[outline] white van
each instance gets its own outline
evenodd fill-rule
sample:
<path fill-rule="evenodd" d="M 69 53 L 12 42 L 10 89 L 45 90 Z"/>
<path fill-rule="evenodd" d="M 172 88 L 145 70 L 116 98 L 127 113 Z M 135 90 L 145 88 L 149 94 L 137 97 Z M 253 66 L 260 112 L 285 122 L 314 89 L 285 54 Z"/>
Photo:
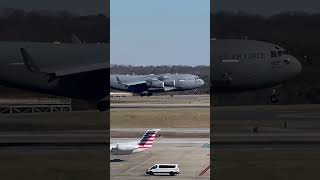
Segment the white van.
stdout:
<path fill-rule="evenodd" d="M 151 167 L 152 168 L 147 169 L 146 174 L 152 175 L 159 174 L 167 174 L 167 173 L 172 176 L 177 175 L 175 174 L 179 174 L 179 165 L 177 164 L 156 164 Z"/>

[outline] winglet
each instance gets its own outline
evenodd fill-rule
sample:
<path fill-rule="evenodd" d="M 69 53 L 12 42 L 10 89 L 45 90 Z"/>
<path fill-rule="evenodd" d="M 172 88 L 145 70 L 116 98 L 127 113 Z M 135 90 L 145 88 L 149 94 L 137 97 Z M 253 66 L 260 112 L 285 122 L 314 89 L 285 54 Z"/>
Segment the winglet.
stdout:
<path fill-rule="evenodd" d="M 24 62 L 24 64 L 29 71 L 34 72 L 40 72 L 40 68 L 39 67 L 34 61 L 30 54 L 25 50 L 27 49 L 21 48 L 20 49 L 20 53 L 21 51 L 22 58 Z"/>

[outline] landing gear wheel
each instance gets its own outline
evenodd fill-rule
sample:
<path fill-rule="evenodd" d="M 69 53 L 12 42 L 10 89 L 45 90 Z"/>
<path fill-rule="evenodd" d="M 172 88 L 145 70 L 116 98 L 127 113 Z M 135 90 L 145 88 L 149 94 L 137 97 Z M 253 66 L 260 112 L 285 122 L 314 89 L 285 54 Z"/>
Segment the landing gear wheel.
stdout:
<path fill-rule="evenodd" d="M 277 96 L 278 95 L 272 94 L 274 95 L 271 95 L 270 99 L 271 103 L 275 103 L 279 102 L 279 100 Z"/>
<path fill-rule="evenodd" d="M 148 92 L 146 91 L 144 91 L 140 93 L 140 95 L 141 97 L 146 96 L 148 96 Z"/>
<path fill-rule="evenodd" d="M 106 111 L 108 107 L 108 102 L 106 101 L 99 101 L 97 105 L 97 109 L 100 111 Z"/>

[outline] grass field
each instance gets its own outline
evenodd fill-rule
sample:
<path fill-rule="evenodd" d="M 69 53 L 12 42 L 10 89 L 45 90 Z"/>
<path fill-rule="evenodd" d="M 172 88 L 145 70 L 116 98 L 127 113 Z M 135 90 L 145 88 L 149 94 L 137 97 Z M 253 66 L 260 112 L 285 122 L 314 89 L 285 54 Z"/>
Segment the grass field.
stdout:
<path fill-rule="evenodd" d="M 161 128 L 210 128 L 210 117 L 209 108 L 166 108 L 156 109 L 150 108 L 146 109 L 140 108 L 132 109 L 121 108 L 117 109 L 111 109 L 110 116 L 110 128 L 155 128 L 153 127 Z"/>

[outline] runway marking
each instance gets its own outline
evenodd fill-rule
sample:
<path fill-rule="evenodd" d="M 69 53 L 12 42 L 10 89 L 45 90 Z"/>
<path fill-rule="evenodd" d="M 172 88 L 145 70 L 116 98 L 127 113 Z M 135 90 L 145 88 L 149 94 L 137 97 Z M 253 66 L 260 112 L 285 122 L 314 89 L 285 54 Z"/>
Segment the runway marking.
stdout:
<path fill-rule="evenodd" d="M 203 176 L 210 168 L 210 165 L 208 165 L 199 175 L 199 176 Z"/>
<path fill-rule="evenodd" d="M 151 156 L 151 157 L 139 162 L 140 163 L 136 163 L 138 164 L 134 166 L 125 171 L 125 174 L 127 174 L 131 172 L 133 170 L 140 166 L 142 165 L 140 164 L 143 164 L 148 161 L 155 158 L 153 157 L 155 156 Z"/>

